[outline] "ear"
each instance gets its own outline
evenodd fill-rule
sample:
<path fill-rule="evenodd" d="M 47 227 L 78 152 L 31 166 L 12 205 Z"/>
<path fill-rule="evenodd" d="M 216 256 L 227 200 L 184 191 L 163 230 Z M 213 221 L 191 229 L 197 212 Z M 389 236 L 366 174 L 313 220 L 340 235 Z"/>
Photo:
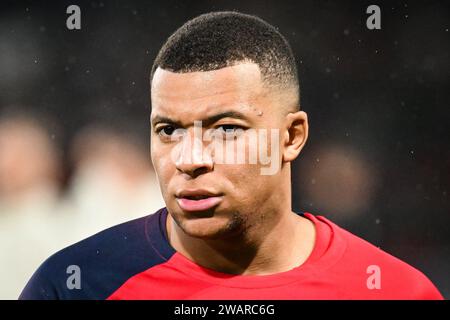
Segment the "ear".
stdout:
<path fill-rule="evenodd" d="M 304 111 L 300 111 L 293 113 L 289 113 L 286 117 L 286 121 L 284 141 L 283 156 L 283 162 L 290 162 L 296 159 L 299 154 L 306 143 L 308 136 L 308 120 L 307 115 Z"/>

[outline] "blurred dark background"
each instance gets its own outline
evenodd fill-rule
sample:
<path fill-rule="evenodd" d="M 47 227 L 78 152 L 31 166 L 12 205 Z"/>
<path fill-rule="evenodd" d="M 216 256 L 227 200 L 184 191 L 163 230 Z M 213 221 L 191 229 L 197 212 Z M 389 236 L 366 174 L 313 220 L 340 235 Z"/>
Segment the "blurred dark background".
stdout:
<path fill-rule="evenodd" d="M 84 172 L 96 172 L 96 165 L 106 159 L 120 159 L 110 165 L 110 172 L 124 171 L 117 183 L 123 179 L 134 187 L 140 172 L 151 172 L 149 152 L 149 73 L 155 55 L 166 38 L 184 22 L 202 13 L 218 10 L 235 10 L 257 15 L 277 27 L 291 43 L 297 59 L 301 84 L 301 105 L 309 115 L 310 133 L 308 144 L 294 165 L 293 178 L 294 210 L 323 215 L 345 228 L 420 269 L 434 282 L 446 298 L 450 298 L 450 218 L 449 189 L 450 185 L 449 84 L 449 4 L 444 1 L 344 1 L 203 1 L 1 1 L 0 6 L 0 133 L 5 137 L 20 126 L 32 128 L 30 136 L 36 137 L 36 129 L 42 133 L 46 151 L 58 165 L 32 181 L 52 181 L 57 201 L 66 205 L 50 205 L 55 215 L 75 215 L 73 208 L 79 197 L 74 195 L 76 181 L 96 180 Z M 16 207 L 11 201 L 27 183 L 13 175 L 24 166 L 14 166 L 18 159 L 35 166 L 34 155 L 19 153 L 13 160 L 4 155 L 12 149 L 7 138 L 0 149 L 0 202 L 0 223 L 5 220 L 3 230 L 14 230 L 10 219 Z M 52 225 L 48 243 L 58 243 L 50 250 L 55 250 L 85 234 L 76 233 L 73 238 L 57 241 L 62 234 L 53 234 L 54 229 L 72 229 L 64 218 L 59 225 Z M 368 30 L 366 8 L 373 3 L 381 7 L 381 30 Z M 68 30 L 66 9 L 71 3 L 81 7 L 81 30 Z M 17 263 L 30 266 L 21 279 L 10 285 L 20 290 L 35 266 L 22 257 Z M 100 199 L 88 199 L 75 210 L 82 211 Z M 130 159 L 122 159 L 124 145 L 134 156 Z M 13 298 L 11 291 L 3 291 L 1 298 Z M 17 248 L 18 243 L 9 237 L 10 248 Z M 89 169 L 81 170 L 80 164 L 89 163 Z M 104 225 L 94 225 L 91 232 L 97 231 Z M 0 278 L 10 277 L 3 268 Z M 43 250 L 37 261 L 48 254 Z M 129 221 L 131 214 L 120 218 Z M 162 199 L 152 202 L 158 207 Z M 12 188 L 15 180 L 23 181 Z M 132 170 L 126 165 L 136 163 Z"/>

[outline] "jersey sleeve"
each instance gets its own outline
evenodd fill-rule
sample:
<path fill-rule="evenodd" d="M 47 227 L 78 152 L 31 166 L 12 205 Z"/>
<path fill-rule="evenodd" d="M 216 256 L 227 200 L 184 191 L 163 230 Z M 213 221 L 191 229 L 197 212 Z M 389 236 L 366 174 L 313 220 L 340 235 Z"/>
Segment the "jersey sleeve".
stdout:
<path fill-rule="evenodd" d="M 38 268 L 21 293 L 18 299 L 35 300 L 103 300 L 107 298 L 131 277 L 168 260 L 175 252 L 166 241 L 160 229 L 164 217 L 160 210 L 156 213 L 146 216 L 111 227 L 57 252 L 50 257 Z"/>
<path fill-rule="evenodd" d="M 415 270 L 414 282 L 415 284 L 412 289 L 414 293 L 413 295 L 413 299 L 420 300 L 443 300 L 444 298 L 436 287 L 421 271 Z"/>
<path fill-rule="evenodd" d="M 51 278 L 48 274 L 51 266 L 49 260 L 47 260 L 38 268 L 28 282 L 18 298 L 20 300 L 57 300 L 59 299 L 56 288 L 52 283 Z"/>

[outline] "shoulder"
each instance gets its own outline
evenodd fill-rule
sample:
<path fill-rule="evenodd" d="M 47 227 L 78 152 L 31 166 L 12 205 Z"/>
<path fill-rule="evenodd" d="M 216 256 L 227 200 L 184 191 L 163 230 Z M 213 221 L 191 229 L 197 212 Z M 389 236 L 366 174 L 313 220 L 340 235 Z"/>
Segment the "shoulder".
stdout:
<path fill-rule="evenodd" d="M 367 241 L 338 226 L 332 222 L 323 217 L 316 217 L 331 226 L 335 240 L 338 239 L 345 245 L 342 256 L 333 268 L 335 272 L 341 273 L 343 279 L 356 281 L 363 292 L 371 292 L 367 297 L 386 299 L 442 299 L 442 296 L 431 281 L 420 271 L 407 263 L 375 246 Z"/>
<path fill-rule="evenodd" d="M 85 239 L 58 252 L 47 259 L 37 270 L 21 294 L 20 299 L 105 299 L 124 282 L 130 277 L 149 268 L 154 265 L 165 262 L 170 254 L 165 246 L 161 244 L 163 240 L 158 224 L 161 217 L 162 209 L 153 214 L 112 227 Z"/>

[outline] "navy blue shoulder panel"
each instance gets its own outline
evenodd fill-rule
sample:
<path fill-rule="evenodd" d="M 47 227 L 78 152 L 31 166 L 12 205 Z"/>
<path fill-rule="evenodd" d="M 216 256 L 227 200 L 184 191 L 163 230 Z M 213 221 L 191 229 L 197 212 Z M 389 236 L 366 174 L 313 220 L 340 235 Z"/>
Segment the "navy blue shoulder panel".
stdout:
<path fill-rule="evenodd" d="M 153 214 L 124 223 L 105 230 L 54 254 L 43 263 L 32 277 L 18 299 L 106 299 L 126 281 L 133 276 L 154 266 L 163 263 L 169 259 L 175 252 L 167 240 L 167 235 L 165 225 L 167 214 L 166 208 L 162 208 Z"/>

